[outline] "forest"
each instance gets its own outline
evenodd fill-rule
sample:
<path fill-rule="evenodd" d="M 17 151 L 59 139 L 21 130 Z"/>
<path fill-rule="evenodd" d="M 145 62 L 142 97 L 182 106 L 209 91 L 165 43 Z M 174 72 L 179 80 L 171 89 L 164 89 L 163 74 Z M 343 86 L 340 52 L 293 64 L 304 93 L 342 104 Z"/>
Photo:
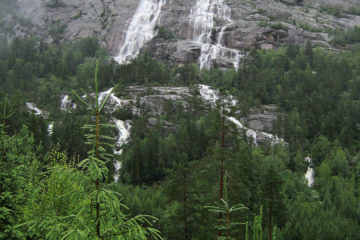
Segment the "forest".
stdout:
<path fill-rule="evenodd" d="M 0 239 L 166 239 L 170 240 L 245 239 L 259 240 L 272 239 L 356 240 L 360 238 L 360 45 L 337 53 L 314 47 L 309 43 L 304 47 L 294 46 L 282 47 L 276 50 L 251 50 L 244 58 L 239 70 L 216 68 L 200 70 L 197 64 L 176 65 L 153 59 L 150 52 L 141 55 L 126 65 L 118 65 L 100 45 L 96 39 L 88 38 L 72 43 L 48 45 L 37 39 L 16 39 L 10 41 L 0 39 L 0 108 L 1 112 Z M 120 96 L 126 86 L 188 86 L 193 92 L 188 109 L 175 102 L 168 102 L 166 113 L 155 117 L 157 121 L 153 127 L 148 124 L 149 114 L 135 115 L 127 108 L 110 113 L 98 100 L 98 92 L 117 86 L 113 92 Z M 285 143 L 254 145 L 247 135 L 224 118 L 234 114 L 247 115 L 251 108 L 274 103 L 281 113 L 275 124 L 274 134 L 284 139 Z M 120 156 L 113 155 L 116 131 L 109 120 L 114 114 L 119 119 L 132 120 L 131 137 Z M 214 108 L 204 105 L 196 88 L 197 84 L 205 84 L 224 93 Z M 79 107 L 70 111 L 59 111 L 59 101 L 64 94 L 69 94 Z M 229 93 L 240 101 L 231 112 L 224 112 L 224 100 Z M 307 157 L 311 158 L 310 166 L 315 170 L 315 183 L 309 187 L 304 176 L 308 166 Z M 25 107 L 27 102 L 35 102 L 37 107 L 47 112 L 46 116 L 36 115 Z M 114 160 L 121 160 L 120 181 L 114 182 Z M 54 124 L 52 134 L 47 133 L 50 122 Z M 172 123 L 174 129 L 163 125 L 164 121 Z M 84 99 L 82 90 L 90 95 Z"/>

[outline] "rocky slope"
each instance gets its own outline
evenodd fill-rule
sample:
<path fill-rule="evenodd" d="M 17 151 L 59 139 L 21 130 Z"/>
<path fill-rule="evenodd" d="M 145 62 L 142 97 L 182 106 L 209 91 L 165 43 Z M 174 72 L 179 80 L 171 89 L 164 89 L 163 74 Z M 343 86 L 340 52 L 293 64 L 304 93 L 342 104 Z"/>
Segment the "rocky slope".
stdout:
<path fill-rule="evenodd" d="M 150 50 L 156 57 L 176 63 L 191 62 L 199 62 L 204 67 L 208 67 L 215 63 L 221 66 L 236 66 L 240 61 L 243 51 L 250 48 L 272 49 L 282 45 L 295 44 L 303 45 L 310 40 L 314 44 L 330 49 L 334 48 L 329 43 L 332 37 L 331 32 L 335 29 L 345 30 L 360 24 L 360 16 L 349 14 L 354 12 L 347 9 L 360 9 L 360 2 L 356 0 L 255 0 L 185 0 L 71 0 L 4 0 L 0 5 L 0 35 L 25 37 L 34 36 L 42 37 L 48 42 L 79 39 L 85 37 L 97 37 L 113 56 L 118 56 L 121 48 L 124 54 L 136 55 L 140 49 Z M 131 54 L 129 48 L 135 48 Z"/>

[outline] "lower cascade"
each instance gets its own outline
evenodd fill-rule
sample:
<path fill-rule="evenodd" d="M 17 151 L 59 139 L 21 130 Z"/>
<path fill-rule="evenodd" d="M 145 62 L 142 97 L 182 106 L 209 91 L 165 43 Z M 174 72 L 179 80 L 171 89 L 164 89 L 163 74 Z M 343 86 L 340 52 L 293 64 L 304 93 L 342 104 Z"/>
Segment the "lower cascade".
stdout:
<path fill-rule="evenodd" d="M 287 144 L 284 139 L 281 138 L 272 134 L 264 132 L 265 131 L 254 131 L 254 130 L 244 126 L 241 122 L 234 117 L 228 117 L 227 115 L 226 119 L 231 122 L 235 124 L 239 129 L 245 130 L 246 134 L 246 136 L 252 139 L 252 143 L 256 146 L 258 146 L 258 136 L 261 136 L 266 138 L 270 140 L 271 145 L 280 144 Z M 202 98 L 204 102 L 209 102 L 213 107 L 219 99 L 219 94 L 217 90 L 213 90 L 210 86 L 200 84 L 198 87 L 199 87 L 199 91 Z M 235 100 L 233 96 L 230 95 L 228 96 L 229 100 L 227 100 L 230 105 L 234 106 L 237 104 L 237 100 Z"/>
<path fill-rule="evenodd" d="M 116 119 L 113 120 L 116 126 L 116 128 L 118 132 L 117 141 L 115 145 L 118 148 L 120 148 L 120 150 L 118 150 L 114 149 L 114 154 L 117 155 L 121 155 L 123 150 L 121 148 L 124 143 L 125 145 L 128 141 L 130 137 L 131 121 L 124 121 Z M 119 172 L 121 168 L 121 161 L 115 161 L 114 166 L 115 170 L 114 179 L 115 182 L 118 182 L 120 176 Z"/>
<path fill-rule="evenodd" d="M 307 169 L 307 171 L 304 177 L 305 177 L 305 178 L 307 182 L 308 187 L 312 187 L 314 183 L 314 178 L 315 174 L 314 170 L 311 166 L 312 162 L 312 159 L 310 157 L 306 157 L 304 160 L 304 162 L 308 163 L 309 165 Z"/>
<path fill-rule="evenodd" d="M 117 56 L 114 58 L 119 64 L 128 63 L 139 54 L 141 48 L 149 41 L 154 37 L 155 33 L 155 27 L 158 22 L 161 13 L 161 9 L 166 0 L 141 0 L 141 1 L 131 21 L 127 30 L 125 40 Z"/>

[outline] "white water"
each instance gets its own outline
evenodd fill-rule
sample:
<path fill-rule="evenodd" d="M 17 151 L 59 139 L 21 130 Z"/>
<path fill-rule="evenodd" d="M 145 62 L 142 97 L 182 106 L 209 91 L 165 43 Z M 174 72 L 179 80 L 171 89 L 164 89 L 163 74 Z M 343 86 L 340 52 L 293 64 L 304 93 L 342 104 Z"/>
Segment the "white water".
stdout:
<path fill-rule="evenodd" d="M 33 103 L 27 102 L 26 105 L 28 109 L 35 112 L 35 115 L 43 115 L 43 111 L 36 107 Z"/>
<path fill-rule="evenodd" d="M 250 136 L 253 140 L 253 142 L 257 147 L 257 135 L 255 131 L 251 129 L 249 129 L 243 126 L 244 125 L 239 122 L 241 121 L 239 121 L 233 117 L 227 117 L 227 119 L 234 123 L 239 129 L 243 129 L 246 130 L 246 136 L 250 138 Z"/>
<path fill-rule="evenodd" d="M 257 146 L 257 138 L 260 134 L 271 140 L 271 145 L 274 145 L 280 143 L 285 143 L 284 139 L 266 132 L 260 131 L 257 132 L 244 126 L 243 125 L 240 121 L 233 117 L 227 117 L 227 119 L 235 124 L 239 129 L 243 129 L 246 130 L 246 136 L 253 139 L 253 143 Z M 215 106 L 216 102 L 219 99 L 218 92 L 219 91 L 211 89 L 210 86 L 204 85 L 199 85 L 199 91 L 201 96 L 204 101 L 208 102 L 213 106 Z M 231 95 L 227 97 L 231 100 L 227 102 L 234 106 L 237 104 L 237 100 L 232 96 Z M 225 109 L 228 110 L 230 109 Z"/>
<path fill-rule="evenodd" d="M 111 88 L 107 90 L 99 93 L 98 100 L 99 104 L 103 104 L 102 103 L 105 99 L 110 93 L 111 91 L 111 94 L 108 101 L 110 104 L 114 105 L 114 108 L 109 111 L 112 113 L 119 107 L 123 106 L 126 102 L 115 96 L 114 93 L 112 93 L 113 88 Z"/>
<path fill-rule="evenodd" d="M 118 136 L 116 144 L 115 144 L 117 148 L 120 148 L 120 150 L 115 150 L 114 148 L 114 154 L 119 155 L 121 155 L 123 150 L 121 147 L 122 145 L 127 143 L 129 139 L 130 135 L 131 123 L 130 121 L 125 121 L 114 119 L 115 124 L 118 131 Z M 117 182 L 120 176 L 119 172 L 121 168 L 121 163 L 120 161 L 116 161 L 114 165 L 115 168 L 114 181 Z"/>
<path fill-rule="evenodd" d="M 66 111 L 70 106 L 74 109 L 76 109 L 76 104 L 74 103 L 72 103 L 72 101 L 69 97 L 68 95 L 64 95 L 61 100 L 61 102 L 60 109 L 64 111 Z"/>
<path fill-rule="evenodd" d="M 166 0 L 141 0 L 141 1 L 131 21 L 127 30 L 125 39 L 124 43 L 120 49 L 118 56 L 115 57 L 115 60 L 120 64 L 127 63 L 137 56 L 141 48 L 149 41 L 154 37 L 155 33 L 155 27 L 158 21 L 159 17 L 161 13 L 161 9 Z"/>
<path fill-rule="evenodd" d="M 130 121 L 124 121 L 116 119 L 112 120 L 115 124 L 118 132 L 117 140 L 115 144 L 114 154 L 117 155 L 121 155 L 123 151 L 122 146 L 122 145 L 127 143 L 129 139 L 131 126 Z M 106 97 L 110 94 L 108 102 L 113 106 L 109 109 L 110 114 L 111 113 L 112 113 L 118 108 L 128 103 L 128 102 L 117 97 L 112 93 L 113 89 L 114 88 L 111 88 L 107 90 L 99 93 L 98 100 L 99 104 L 102 104 Z M 114 166 L 115 170 L 114 177 L 114 182 L 118 182 L 120 176 L 119 172 L 121 168 L 121 161 L 115 161 Z M 118 149 L 120 150 L 116 150 L 116 148 Z"/>
<path fill-rule="evenodd" d="M 66 110 L 68 103 L 70 102 L 69 97 L 68 95 L 64 95 L 62 99 L 61 100 L 61 104 L 60 109 L 62 110 Z"/>
<path fill-rule="evenodd" d="M 213 105 L 215 105 L 216 101 L 219 99 L 218 94 L 218 92 L 210 88 L 210 86 L 200 84 L 199 87 L 200 94 L 205 101 L 209 102 Z"/>
<path fill-rule="evenodd" d="M 190 17 L 190 25 L 192 29 L 189 39 L 201 45 L 201 53 L 199 58 L 200 68 L 210 68 L 212 61 L 221 58 L 226 58 L 230 59 L 236 69 L 238 69 L 242 55 L 239 50 L 228 48 L 222 45 L 224 33 L 227 27 L 234 23 L 231 18 L 231 10 L 224 2 L 224 0 L 197 0 L 195 7 L 191 10 Z M 221 28 L 216 39 L 216 43 L 214 44 L 211 39 L 212 33 L 215 28 L 215 24 L 216 20 L 225 23 Z"/>
<path fill-rule="evenodd" d="M 121 155 L 123 150 L 121 148 L 122 145 L 127 143 L 130 136 L 130 127 L 131 129 L 130 121 L 125 121 L 114 119 L 113 122 L 115 123 L 118 133 L 117 140 L 115 144 L 116 148 L 119 148 L 119 150 L 114 149 L 114 154 Z M 106 98 L 110 93 L 108 103 L 112 104 L 110 105 L 108 110 L 111 114 L 118 108 L 128 103 L 128 100 L 122 100 L 114 95 L 112 92 L 114 88 L 111 88 L 98 94 L 98 101 L 101 105 Z M 66 110 L 72 102 L 68 95 L 64 95 L 61 100 L 61 107 L 60 105 L 61 110 Z M 115 169 L 114 180 L 116 183 L 120 177 L 119 172 L 121 168 L 121 162 L 117 160 L 114 164 Z M 54 123 L 50 123 L 48 127 L 48 134 L 52 136 Z M 73 102 L 72 107 L 76 109 L 76 106 Z M 85 95 L 81 97 L 85 99 Z"/>
<path fill-rule="evenodd" d="M 52 121 L 48 126 L 48 135 L 51 136 L 52 136 L 53 132 L 54 123 Z"/>
<path fill-rule="evenodd" d="M 116 182 L 118 182 L 120 176 L 119 172 L 122 166 L 122 165 L 121 161 L 116 161 L 114 165 L 115 169 L 114 180 Z"/>
<path fill-rule="evenodd" d="M 312 160 L 310 157 L 307 157 L 303 160 L 310 165 L 308 166 L 307 171 L 305 175 L 306 176 L 304 176 L 307 182 L 308 187 L 312 187 L 314 183 L 315 179 L 314 178 L 315 174 L 314 170 L 311 166 Z"/>

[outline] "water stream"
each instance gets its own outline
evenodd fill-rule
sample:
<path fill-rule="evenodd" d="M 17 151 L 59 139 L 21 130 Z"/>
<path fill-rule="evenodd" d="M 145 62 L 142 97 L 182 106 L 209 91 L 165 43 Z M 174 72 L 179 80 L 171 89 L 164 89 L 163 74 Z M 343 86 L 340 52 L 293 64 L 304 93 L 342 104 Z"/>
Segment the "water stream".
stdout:
<path fill-rule="evenodd" d="M 315 181 L 314 177 L 315 175 L 314 169 L 313 169 L 311 165 L 312 165 L 312 159 L 310 157 L 306 157 L 304 160 L 308 165 L 309 163 L 305 176 L 304 176 L 307 182 L 308 187 L 312 187 Z"/>
<path fill-rule="evenodd" d="M 226 117 L 227 120 L 232 122 L 233 123 L 240 129 L 244 129 L 246 132 L 246 136 L 252 139 L 253 140 L 253 144 L 257 146 L 258 145 L 257 140 L 258 140 L 258 136 L 261 135 L 265 137 L 270 140 L 272 146 L 273 145 L 281 143 L 285 143 L 284 139 L 281 138 L 272 134 L 261 131 L 255 131 L 252 129 L 246 127 L 238 120 L 234 117 Z M 199 91 L 202 98 L 205 102 L 208 102 L 214 107 L 216 103 L 219 99 L 218 91 L 216 90 L 211 89 L 210 86 L 204 85 L 199 85 Z M 237 104 L 237 100 L 235 100 L 233 96 L 229 95 L 227 100 L 229 105 L 235 106 Z"/>
<path fill-rule="evenodd" d="M 226 47 L 223 44 L 223 40 L 225 29 L 234 23 L 231 17 L 231 10 L 224 2 L 224 0 L 197 0 L 195 7 L 191 10 L 189 22 L 192 30 L 189 35 L 189 39 L 201 45 L 201 53 L 199 58 L 200 68 L 210 68 L 213 61 L 220 59 L 229 59 L 237 70 L 242 56 L 239 50 Z M 222 25 L 219 32 L 218 32 L 215 40 L 213 35 L 216 30 L 216 25 L 219 21 Z"/>
<path fill-rule="evenodd" d="M 116 128 L 118 132 L 118 135 L 116 145 L 115 143 L 116 148 L 121 148 L 118 150 L 114 149 L 114 154 L 119 155 L 121 155 L 123 150 L 121 147 L 122 147 L 122 145 L 127 143 L 130 137 L 131 122 L 129 121 L 124 121 L 116 119 L 112 120 L 115 122 Z M 114 177 L 114 181 L 117 182 L 120 176 L 119 172 L 121 168 L 121 161 L 115 161 L 114 166 L 115 170 Z"/>
<path fill-rule="evenodd" d="M 35 115 L 43 115 L 43 111 L 36 107 L 33 103 L 27 102 L 26 105 L 27 108 L 32 111 L 35 112 Z"/>
<path fill-rule="evenodd" d="M 127 30 L 125 40 L 118 54 L 114 59 L 120 64 L 128 63 L 139 54 L 141 48 L 149 41 L 154 38 L 155 32 L 155 27 L 158 22 L 161 12 L 161 7 L 165 4 L 166 0 L 141 0 L 141 1 L 131 21 Z"/>

